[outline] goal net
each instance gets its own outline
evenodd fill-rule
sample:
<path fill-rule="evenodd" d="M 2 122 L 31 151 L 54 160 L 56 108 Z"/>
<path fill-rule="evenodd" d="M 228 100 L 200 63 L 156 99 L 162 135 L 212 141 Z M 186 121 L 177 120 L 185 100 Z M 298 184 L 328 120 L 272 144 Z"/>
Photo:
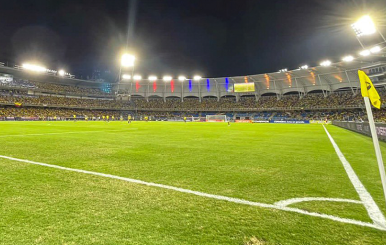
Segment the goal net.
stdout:
<path fill-rule="evenodd" d="M 206 118 L 204 117 L 191 117 L 191 121 L 194 122 L 205 122 L 206 120 Z"/>
<path fill-rule="evenodd" d="M 227 118 L 226 115 L 206 115 L 206 122 L 227 122 Z"/>

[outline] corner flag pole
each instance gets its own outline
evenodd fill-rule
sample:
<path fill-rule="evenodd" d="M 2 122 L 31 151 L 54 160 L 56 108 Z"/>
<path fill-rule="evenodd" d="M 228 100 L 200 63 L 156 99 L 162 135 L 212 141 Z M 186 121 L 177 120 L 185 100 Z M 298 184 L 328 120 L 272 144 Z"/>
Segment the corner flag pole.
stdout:
<path fill-rule="evenodd" d="M 373 141 L 375 151 L 377 160 L 382 182 L 385 200 L 386 202 L 386 177 L 384 165 L 382 156 L 379 143 L 378 136 L 377 136 L 375 124 L 372 111 L 369 97 L 364 97 L 365 104 L 369 123 L 371 133 Z"/>

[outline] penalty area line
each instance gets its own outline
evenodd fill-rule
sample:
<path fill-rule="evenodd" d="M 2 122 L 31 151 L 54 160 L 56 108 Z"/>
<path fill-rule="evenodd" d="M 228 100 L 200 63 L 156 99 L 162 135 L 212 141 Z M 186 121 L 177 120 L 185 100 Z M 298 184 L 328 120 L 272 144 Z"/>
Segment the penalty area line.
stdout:
<path fill-rule="evenodd" d="M 372 219 L 374 223 L 385 228 L 386 228 L 386 220 L 383 214 L 368 191 L 367 190 L 358 177 L 350 164 L 347 160 L 334 140 L 330 134 L 325 126 L 323 125 L 325 131 L 334 148 L 336 153 L 340 160 L 348 176 L 360 198 L 368 213 L 370 218 Z"/>
<path fill-rule="evenodd" d="M 213 199 L 239 204 L 271 209 L 297 213 L 331 220 L 343 223 L 351 224 L 386 231 L 386 228 L 380 225 L 351 219 L 338 217 L 336 216 L 319 213 L 311 212 L 295 208 L 279 206 L 274 204 L 261 203 L 247 200 L 224 196 L 206 193 L 172 186 L 150 182 L 124 177 L 79 169 L 64 167 L 62 166 L 38 162 L 0 155 L 0 158 L 9 160 L 47 167 L 57 169 L 74 172 L 96 176 L 114 179 L 128 182 L 147 186 L 160 188 L 193 195 Z"/>

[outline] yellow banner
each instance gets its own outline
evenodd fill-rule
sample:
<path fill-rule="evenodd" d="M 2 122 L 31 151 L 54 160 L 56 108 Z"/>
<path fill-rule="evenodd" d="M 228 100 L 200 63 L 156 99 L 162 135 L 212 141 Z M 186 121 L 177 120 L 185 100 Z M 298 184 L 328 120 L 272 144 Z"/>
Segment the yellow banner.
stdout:
<path fill-rule="evenodd" d="M 235 83 L 234 86 L 234 92 L 255 92 L 255 84 L 253 83 Z"/>

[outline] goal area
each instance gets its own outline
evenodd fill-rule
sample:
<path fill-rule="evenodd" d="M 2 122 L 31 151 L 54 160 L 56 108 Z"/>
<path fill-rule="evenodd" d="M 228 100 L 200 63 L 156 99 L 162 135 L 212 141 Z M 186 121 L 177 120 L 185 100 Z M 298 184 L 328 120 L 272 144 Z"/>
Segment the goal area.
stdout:
<path fill-rule="evenodd" d="M 226 115 L 206 115 L 206 122 L 227 122 L 227 118 Z"/>

